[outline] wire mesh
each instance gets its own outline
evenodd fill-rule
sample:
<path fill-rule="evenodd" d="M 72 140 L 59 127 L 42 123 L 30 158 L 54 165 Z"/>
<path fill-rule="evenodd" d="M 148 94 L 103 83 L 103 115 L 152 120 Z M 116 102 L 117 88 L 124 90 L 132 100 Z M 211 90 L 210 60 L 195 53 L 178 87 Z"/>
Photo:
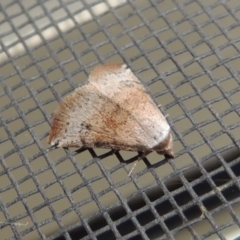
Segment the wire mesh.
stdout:
<path fill-rule="evenodd" d="M 0 26 L 0 110 L 1 114 L 0 137 L 0 235 L 7 239 L 159 239 L 232 239 L 239 236 L 240 219 L 239 200 L 240 151 L 239 147 L 240 131 L 240 89 L 239 82 L 240 2 L 236 0 L 200 0 L 196 1 L 176 0 L 105 1 L 93 0 L 12 1 L 1 1 Z M 99 63 L 120 62 L 127 64 L 148 88 L 154 100 L 162 106 L 162 111 L 169 114 L 169 120 L 174 137 L 174 148 L 177 158 L 167 161 L 154 153 L 142 161 L 131 176 L 126 176 L 138 154 L 119 151 L 113 154 L 112 150 L 89 149 L 80 151 L 76 154 L 60 149 L 47 152 L 48 145 L 46 140 L 50 127 L 52 113 L 64 95 L 70 92 L 86 79 L 91 69 Z"/>

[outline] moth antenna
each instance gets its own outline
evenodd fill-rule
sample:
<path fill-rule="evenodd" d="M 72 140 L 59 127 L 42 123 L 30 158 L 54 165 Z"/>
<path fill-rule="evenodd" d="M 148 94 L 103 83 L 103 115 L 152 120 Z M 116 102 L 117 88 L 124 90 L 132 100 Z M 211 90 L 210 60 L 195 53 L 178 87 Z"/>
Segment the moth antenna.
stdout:
<path fill-rule="evenodd" d="M 135 162 L 128 175 L 129 177 L 133 171 L 140 160 L 141 160 L 149 154 L 151 152 L 145 152 L 144 154 L 143 152 Z"/>
<path fill-rule="evenodd" d="M 160 104 L 156 106 L 158 107 L 159 108 L 163 105 Z"/>
<path fill-rule="evenodd" d="M 129 176 L 130 176 L 136 166 L 141 159 L 142 158 L 140 158 L 136 160 L 128 175 Z"/>
<path fill-rule="evenodd" d="M 164 116 L 166 118 L 170 115 L 168 114 Z"/>

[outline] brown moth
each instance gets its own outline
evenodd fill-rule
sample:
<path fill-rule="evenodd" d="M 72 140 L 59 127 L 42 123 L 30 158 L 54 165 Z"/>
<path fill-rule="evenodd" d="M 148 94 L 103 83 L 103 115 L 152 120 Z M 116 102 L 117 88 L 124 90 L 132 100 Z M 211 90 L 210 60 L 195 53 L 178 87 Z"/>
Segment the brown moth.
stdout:
<path fill-rule="evenodd" d="M 172 138 L 170 131 L 170 127 L 165 118 L 160 111 L 139 80 L 126 65 L 120 64 L 105 64 L 97 67 L 92 71 L 86 84 L 76 88 L 74 92 L 64 98 L 55 112 L 52 119 L 52 124 L 48 140 L 49 144 L 54 147 L 102 148 L 143 152 L 139 159 L 140 160 L 148 154 L 153 151 L 163 155 L 167 158 L 174 158 Z M 130 175 L 137 162 L 136 162 L 129 174 Z"/>

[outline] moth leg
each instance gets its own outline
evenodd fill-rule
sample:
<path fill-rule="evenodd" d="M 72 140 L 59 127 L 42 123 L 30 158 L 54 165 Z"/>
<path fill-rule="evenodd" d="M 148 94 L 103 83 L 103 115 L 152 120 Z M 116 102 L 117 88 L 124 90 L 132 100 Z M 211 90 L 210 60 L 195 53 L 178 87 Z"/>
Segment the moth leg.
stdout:
<path fill-rule="evenodd" d="M 130 176 L 134 169 L 138 163 L 138 162 L 144 158 L 149 154 L 152 152 L 150 151 L 146 151 L 148 152 L 143 152 L 138 158 L 135 162 L 128 175 L 129 176 Z"/>

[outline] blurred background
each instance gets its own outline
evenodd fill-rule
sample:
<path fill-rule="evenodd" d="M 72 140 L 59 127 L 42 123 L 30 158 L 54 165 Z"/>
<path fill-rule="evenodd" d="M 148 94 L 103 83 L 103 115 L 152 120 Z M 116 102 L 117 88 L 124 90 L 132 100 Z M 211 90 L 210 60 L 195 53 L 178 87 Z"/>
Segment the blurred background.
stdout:
<path fill-rule="evenodd" d="M 240 171 L 240 78 L 239 74 L 240 58 L 240 2 L 236 0 L 128 0 L 74 0 L 28 1 L 0 0 L 0 202 L 0 239 L 99 239 L 236 239 L 240 234 L 240 183 L 239 179 Z M 163 156 L 153 153 L 139 163 L 130 177 L 127 175 L 139 153 L 122 151 L 113 154 L 110 149 L 90 149 L 74 154 L 74 149 L 67 151 L 60 149 L 48 151 L 47 138 L 50 128 L 52 114 L 64 96 L 86 81 L 90 72 L 96 65 L 110 62 L 125 62 L 144 84 L 157 104 L 161 104 L 161 110 L 168 118 L 174 138 L 175 159 L 166 161 Z"/>

